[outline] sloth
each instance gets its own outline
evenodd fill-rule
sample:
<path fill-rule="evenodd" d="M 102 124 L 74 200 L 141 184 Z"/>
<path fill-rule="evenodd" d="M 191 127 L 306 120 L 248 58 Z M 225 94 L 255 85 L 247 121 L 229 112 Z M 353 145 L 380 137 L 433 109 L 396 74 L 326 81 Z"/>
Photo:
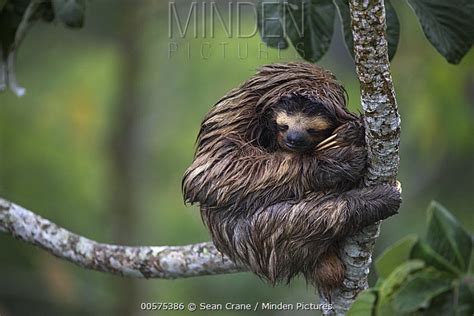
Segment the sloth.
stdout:
<path fill-rule="evenodd" d="M 331 73 L 317 66 L 306 63 L 296 62 L 263 66 L 254 76 L 219 100 L 203 120 L 197 139 L 197 148 L 193 162 L 184 174 L 182 186 L 185 203 L 199 204 L 203 221 L 208 228 L 218 250 L 272 284 L 288 282 L 300 273 L 325 294 L 342 284 L 345 268 L 338 254 L 340 242 L 346 237 L 359 231 L 363 228 L 397 213 L 401 200 L 399 191 L 395 185 L 387 184 L 365 187 L 363 181 L 367 160 L 363 119 L 347 110 L 346 91 Z"/>

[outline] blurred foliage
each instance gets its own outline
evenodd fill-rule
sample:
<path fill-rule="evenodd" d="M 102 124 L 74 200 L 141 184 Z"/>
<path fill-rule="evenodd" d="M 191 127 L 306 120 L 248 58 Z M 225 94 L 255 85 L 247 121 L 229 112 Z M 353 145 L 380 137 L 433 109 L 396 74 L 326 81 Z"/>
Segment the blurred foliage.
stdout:
<path fill-rule="evenodd" d="M 75 232 L 103 242 L 116 242 L 112 237 L 114 212 L 108 208 L 110 195 L 110 138 L 118 108 L 121 78 L 127 75 L 120 46 L 116 42 L 124 28 L 116 10 L 110 10 L 111 1 L 89 1 L 87 5 L 87 22 L 80 31 L 72 31 L 49 24 L 37 24 L 26 37 L 18 56 L 18 75 L 29 91 L 21 100 L 11 94 L 0 94 L 0 196 L 10 199 Z M 140 77 L 136 87 L 140 105 L 139 124 L 134 133 L 136 191 L 139 203 L 134 211 L 139 229 L 129 244 L 176 245 L 210 240 L 196 208 L 183 206 L 180 187 L 182 174 L 192 160 L 195 139 L 203 116 L 220 97 L 254 73 L 256 68 L 267 63 L 297 59 L 299 54 L 292 48 L 282 51 L 267 48 L 258 37 L 229 37 L 218 23 L 214 36 L 193 36 L 192 26 L 184 39 L 176 33 L 168 38 L 168 3 L 141 1 L 139 18 L 144 21 L 143 31 L 136 35 L 140 45 Z M 405 235 L 422 231 L 424 224 L 423 208 L 432 199 L 442 201 L 455 215 L 467 230 L 474 231 L 474 221 L 471 213 L 474 200 L 472 193 L 474 173 L 474 54 L 469 52 L 458 67 L 451 66 L 431 48 L 410 9 L 406 5 L 394 1 L 401 24 L 401 35 L 397 54 L 391 64 L 402 120 L 402 138 L 400 179 L 404 189 L 404 201 L 399 215 L 384 222 L 381 237 L 377 244 L 377 253 Z M 0 234 L 0 311 L 1 315 L 116 315 L 112 311 L 119 298 L 114 291 L 123 279 L 82 269 Z M 312 288 L 300 280 L 288 286 L 270 287 L 250 273 L 175 280 L 138 280 L 140 302 L 246 303 L 263 302 L 313 302 L 315 298 Z M 359 110 L 359 89 L 350 55 L 346 51 L 340 32 L 336 32 L 331 47 L 319 64 L 334 72 L 348 89 L 351 109 Z M 241 34 L 252 34 L 255 30 L 255 13 L 245 12 Z M 180 15 L 184 20 L 189 10 L 188 1 L 175 1 Z M 222 12 L 226 12 L 227 4 L 221 3 Z M 139 315 L 139 302 L 134 302 Z M 230 315 L 237 312 L 221 312 Z"/>
<path fill-rule="evenodd" d="M 389 248 L 377 259 L 376 268 L 380 278 L 374 287 L 367 290 L 359 296 L 349 312 L 350 316 L 358 316 L 381 315 L 385 316 L 396 315 L 449 315 L 468 316 L 474 314 L 474 276 L 470 264 L 473 245 L 472 240 L 473 236 L 464 229 L 455 217 L 446 209 L 436 202 L 432 202 L 428 212 L 428 226 L 426 236 L 422 238 L 413 237 L 405 238 Z"/>
<path fill-rule="evenodd" d="M 328 51 L 334 30 L 335 14 L 337 9 L 341 21 L 345 42 L 349 52 L 353 55 L 353 44 L 349 0 L 290 0 L 286 1 L 264 0 L 258 0 L 259 17 L 258 26 L 262 39 L 268 46 L 276 48 L 287 48 L 287 38 L 291 41 L 298 52 L 306 61 L 316 62 Z M 448 2 L 441 0 L 407 0 L 417 17 L 428 40 L 449 63 L 458 64 L 471 48 L 474 43 L 474 7 L 471 0 L 452 0 Z M 394 57 L 399 42 L 400 24 L 396 11 L 389 0 L 385 0 L 388 51 L 390 60 Z"/>
<path fill-rule="evenodd" d="M 85 0 L 2 0 L 0 3 L 0 92 L 9 87 L 12 92 L 19 96 L 23 96 L 26 90 L 18 84 L 16 78 L 16 66 L 15 64 L 17 52 L 27 32 L 34 23 L 39 20 L 47 22 L 59 21 L 68 27 L 75 28 L 80 28 L 84 25 Z"/>

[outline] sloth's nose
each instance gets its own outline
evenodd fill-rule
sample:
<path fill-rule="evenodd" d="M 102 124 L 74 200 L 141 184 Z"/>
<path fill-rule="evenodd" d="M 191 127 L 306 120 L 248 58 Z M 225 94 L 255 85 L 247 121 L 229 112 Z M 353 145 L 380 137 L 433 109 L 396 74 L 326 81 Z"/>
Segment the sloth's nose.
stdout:
<path fill-rule="evenodd" d="M 305 142 L 304 134 L 300 132 L 294 131 L 289 131 L 287 135 L 287 141 L 292 145 L 296 146 L 303 145 Z"/>

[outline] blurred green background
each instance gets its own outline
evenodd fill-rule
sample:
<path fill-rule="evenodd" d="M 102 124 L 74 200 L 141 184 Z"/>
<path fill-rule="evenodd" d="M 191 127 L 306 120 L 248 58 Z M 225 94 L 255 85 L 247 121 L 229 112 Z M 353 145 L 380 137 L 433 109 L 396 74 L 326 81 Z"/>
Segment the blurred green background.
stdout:
<path fill-rule="evenodd" d="M 29 33 L 20 50 L 17 66 L 19 82 L 27 88 L 26 97 L 18 98 L 8 92 L 0 94 L 0 196 L 15 202 L 73 231 L 102 242 L 136 245 L 178 245 L 206 241 L 209 237 L 196 208 L 183 206 L 180 186 L 181 176 L 192 160 L 195 139 L 202 117 L 221 96 L 254 73 L 261 64 L 299 59 L 293 49 L 281 52 L 263 47 L 258 35 L 248 38 L 237 38 L 237 20 L 241 21 L 241 35 L 252 34 L 255 28 L 255 18 L 249 6 L 238 20 L 234 13 L 233 36 L 229 38 L 217 20 L 214 37 L 209 32 L 203 37 L 202 16 L 198 15 L 199 26 L 197 39 L 191 26 L 186 37 L 181 38 L 175 24 L 173 36 L 169 37 L 169 1 L 143 1 L 88 1 L 85 28 L 75 31 L 49 24 L 38 23 Z M 470 52 L 458 67 L 450 65 L 429 45 L 407 4 L 397 2 L 396 6 L 401 22 L 401 39 L 397 54 L 391 64 L 402 121 L 402 133 L 400 179 L 403 185 L 404 201 L 399 215 L 384 222 L 376 251 L 377 255 L 389 244 L 410 233 L 421 234 L 424 229 L 426 208 L 432 199 L 438 200 L 453 212 L 469 231 L 474 230 L 472 211 L 474 203 L 474 52 Z M 130 280 L 82 269 L 5 235 L 0 235 L 0 315 L 150 315 L 167 313 L 140 312 L 139 302 L 251 303 L 260 302 L 315 302 L 314 289 L 301 279 L 288 286 L 270 287 L 249 273 L 176 280 Z M 352 109 L 359 110 L 359 90 L 353 64 L 343 44 L 340 32 L 336 32 L 331 49 L 320 64 L 334 72 L 347 88 Z M 175 0 L 183 24 L 189 11 L 191 2 Z M 227 13 L 227 1 L 221 1 L 218 8 Z M 274 315 L 286 315 L 290 312 L 277 311 Z M 222 311 L 222 315 L 239 314 Z"/>

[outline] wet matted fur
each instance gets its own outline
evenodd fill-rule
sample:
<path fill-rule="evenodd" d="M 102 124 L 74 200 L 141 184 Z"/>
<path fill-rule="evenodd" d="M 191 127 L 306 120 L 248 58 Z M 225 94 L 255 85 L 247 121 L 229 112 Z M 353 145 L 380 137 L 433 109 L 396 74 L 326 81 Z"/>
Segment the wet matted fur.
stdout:
<path fill-rule="evenodd" d="M 187 170 L 183 179 L 183 192 L 186 203 L 199 203 L 203 220 L 209 229 L 216 247 L 236 262 L 244 265 L 258 275 L 275 284 L 281 281 L 288 282 L 301 272 L 309 282 L 316 283 L 323 292 L 341 284 L 344 273 L 344 267 L 337 254 L 339 240 L 359 230 L 365 226 L 395 214 L 400 204 L 400 195 L 395 187 L 384 185 L 366 188 L 360 184 L 366 168 L 366 153 L 362 118 L 346 110 L 346 92 L 332 74 L 317 66 L 305 63 L 287 63 L 264 66 L 252 77 L 238 88 L 231 91 L 216 104 L 204 118 L 197 140 L 197 149 L 193 163 Z M 324 105 L 325 110 L 338 123 L 336 128 L 338 147 L 302 154 L 282 150 L 276 141 L 273 112 L 280 99 L 294 96 L 303 97 Z"/>

